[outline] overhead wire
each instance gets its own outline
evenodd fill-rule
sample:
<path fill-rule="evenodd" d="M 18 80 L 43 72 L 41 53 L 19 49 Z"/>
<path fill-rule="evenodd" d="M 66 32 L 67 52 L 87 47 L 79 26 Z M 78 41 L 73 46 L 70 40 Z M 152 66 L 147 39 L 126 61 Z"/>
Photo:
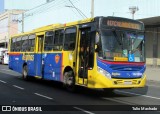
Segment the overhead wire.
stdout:
<path fill-rule="evenodd" d="M 76 16 L 80 18 L 80 15 L 76 15 L 78 14 L 71 8 L 72 11 Z"/>
<path fill-rule="evenodd" d="M 57 9 L 57 7 L 58 7 L 62 4 L 64 4 L 63 0 L 60 0 L 57 4 L 57 2 L 54 4 L 48 5 L 50 6 L 45 6 L 45 7 L 41 9 L 36 12 L 33 13 L 33 15 L 39 14 L 47 11 L 51 9 L 52 8 Z M 54 6 L 56 7 L 53 7 Z"/>
<path fill-rule="evenodd" d="M 52 12 L 54 12 L 62 8 L 64 8 L 64 5 L 67 5 L 68 4 L 68 0 L 67 1 L 66 0 L 63 0 L 64 2 L 63 3 L 65 3 L 62 7 L 61 4 L 57 5 L 56 7 L 54 7 L 53 8 L 51 7 L 48 9 L 48 11 L 45 11 L 45 14 L 48 13 L 49 11 L 51 11 L 51 10 L 49 10 L 49 9 L 52 9 Z M 80 15 L 79 14 L 77 15 L 77 13 L 73 9 L 73 8 L 71 9 L 75 15 L 76 15 L 78 18 L 81 18 L 79 17 Z M 79 0 L 74 1 L 74 3 L 78 2 Z M 56 14 L 52 14 L 52 16 L 56 15 Z M 39 12 L 39 14 L 44 12 Z M 54 9 L 53 9 L 54 8 Z"/>
<path fill-rule="evenodd" d="M 72 9 L 74 8 L 70 8 L 75 15 L 79 18 L 80 18 L 79 12 L 78 14 Z M 69 2 L 69 5 L 67 4 L 68 7 L 70 4 Z M 80 0 L 75 1 L 78 2 Z M 75 3 L 75 2 L 74 1 L 74 3 Z M 82 16 L 81 15 L 81 17 L 82 17 Z"/>
<path fill-rule="evenodd" d="M 52 1 L 45 3 L 42 4 L 32 8 L 24 12 L 25 13 L 29 12 L 40 7 L 45 6 L 45 5 L 53 2 L 54 1 L 56 0 L 52 0 Z M 21 19 L 23 17 L 21 16 L 17 19 Z"/>
<path fill-rule="evenodd" d="M 29 12 L 34 15 L 35 14 L 42 11 L 42 10 L 45 11 L 45 9 L 46 9 L 51 6 L 55 4 L 55 2 L 54 2 L 47 4 L 44 6 L 33 11 L 34 12 Z"/>
<path fill-rule="evenodd" d="M 45 9 L 45 8 L 41 10 L 38 12 L 34 13 L 34 15 L 39 14 L 45 12 L 45 13 L 51 11 L 50 9 L 52 9 L 52 13 L 53 12 L 61 8 L 64 8 L 64 4 L 68 3 L 67 2 L 66 0 L 60 0 L 60 1 L 56 3 L 51 5 L 48 7 L 46 5 L 47 9 Z M 77 1 L 76 0 L 76 2 L 77 2 Z M 54 6 L 54 7 L 53 8 L 53 6 Z M 54 10 L 53 11 L 53 9 L 54 9 Z"/>
<path fill-rule="evenodd" d="M 69 1 L 73 7 L 74 8 L 75 8 L 80 15 L 84 18 L 87 18 L 87 16 L 80 10 L 75 6 L 71 0 L 69 0 Z"/>
<path fill-rule="evenodd" d="M 48 8 L 46 10 L 44 6 L 43 8 L 45 9 L 40 10 L 40 11 L 33 14 L 34 16 L 41 13 L 45 12 L 46 13 L 50 11 L 54 12 L 62 8 L 64 8 L 65 5 L 68 4 L 68 0 L 66 1 L 67 0 L 62 0 L 58 2 L 57 2 L 54 4 L 50 5 L 50 7 L 45 6 Z M 74 0 L 76 1 L 72 1 L 75 3 L 79 1 L 80 0 Z M 73 12 L 76 14 L 74 11 Z M 55 7 L 54 8 L 54 6 L 55 6 Z M 52 10 L 51 11 L 51 9 L 52 9 Z"/>
<path fill-rule="evenodd" d="M 25 12 L 23 13 L 25 13 L 24 18 L 31 17 L 29 16 L 34 16 L 38 14 L 40 14 L 44 12 L 46 13 L 52 10 L 49 9 L 53 9 L 52 12 L 53 12 L 59 9 L 64 7 L 63 3 L 64 4 L 69 3 L 65 0 L 55 0 L 57 1 L 53 0 L 51 2 L 42 4 L 33 8 L 28 10 Z M 80 0 L 74 0 L 72 3 L 78 2 Z M 22 19 L 22 16 L 18 17 L 18 19 L 16 20 Z M 29 14 L 28 16 L 26 15 Z M 33 13 L 32 11 L 33 9 Z"/>
<path fill-rule="evenodd" d="M 52 10 L 49 9 L 55 9 L 51 12 L 53 12 L 61 8 L 64 8 L 64 4 L 67 4 L 68 2 L 68 0 L 67 1 L 65 0 L 56 0 L 58 1 L 52 0 L 51 2 L 42 4 L 33 8 L 30 9 L 24 12 L 25 14 L 29 14 L 32 13 L 32 15 L 35 15 L 45 12 L 45 13 Z M 80 0 L 75 0 L 73 1 L 74 3 L 78 1 Z M 11 20 L 11 23 L 13 23 L 13 20 Z M 21 18 L 19 17 L 18 17 L 17 20 Z M 28 18 L 26 16 L 23 18 Z M 18 30 L 18 31 L 22 32 L 19 30 Z M 32 11 L 33 9 L 33 13 Z M 16 27 L 15 29 L 17 29 Z"/>
<path fill-rule="evenodd" d="M 45 5 L 54 1 L 56 0 L 52 0 L 52 1 L 45 3 L 35 7 L 30 9 L 30 10 L 28 11 L 33 10 L 37 8 Z"/>

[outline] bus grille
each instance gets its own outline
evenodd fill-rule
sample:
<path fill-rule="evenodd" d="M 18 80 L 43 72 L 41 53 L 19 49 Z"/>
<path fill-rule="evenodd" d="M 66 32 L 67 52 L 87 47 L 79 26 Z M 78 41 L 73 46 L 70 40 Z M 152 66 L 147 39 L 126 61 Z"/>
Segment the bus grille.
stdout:
<path fill-rule="evenodd" d="M 138 80 L 115 80 L 113 81 L 115 85 L 136 85 L 140 84 L 140 81 Z"/>
<path fill-rule="evenodd" d="M 113 69 L 111 70 L 124 71 L 139 71 L 143 68 L 142 67 L 136 66 L 119 66 L 111 65 L 109 68 Z"/>

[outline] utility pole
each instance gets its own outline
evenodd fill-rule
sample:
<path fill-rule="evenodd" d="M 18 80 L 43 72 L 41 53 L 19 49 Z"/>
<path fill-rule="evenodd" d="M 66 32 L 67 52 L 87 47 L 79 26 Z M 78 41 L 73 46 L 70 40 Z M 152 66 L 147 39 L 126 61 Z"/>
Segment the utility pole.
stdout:
<path fill-rule="evenodd" d="M 129 10 L 130 10 L 132 15 L 132 19 L 134 19 L 134 16 L 135 12 L 139 10 L 139 8 L 135 6 L 131 6 L 130 8 L 129 6 Z"/>
<path fill-rule="evenodd" d="M 22 23 L 21 27 L 21 31 L 23 34 L 24 30 L 24 12 L 22 12 L 21 15 L 22 15 L 22 19 L 19 19 L 13 20 L 13 22 Z"/>
<path fill-rule="evenodd" d="M 95 17 L 94 16 L 94 0 L 91 0 L 91 18 Z"/>
<path fill-rule="evenodd" d="M 10 17 L 11 19 L 10 14 L 11 16 L 10 10 L 8 13 L 8 38 L 7 38 L 9 42 L 10 36 Z M 5 48 L 7 48 L 8 44 L 7 43 L 6 36 L 5 38 Z"/>
<path fill-rule="evenodd" d="M 22 14 L 22 34 L 24 31 L 24 11 Z"/>
<path fill-rule="evenodd" d="M 5 35 L 5 47 L 6 49 L 8 44 L 7 43 L 7 37 Z M 8 41 L 9 41 L 9 40 L 8 39 Z"/>

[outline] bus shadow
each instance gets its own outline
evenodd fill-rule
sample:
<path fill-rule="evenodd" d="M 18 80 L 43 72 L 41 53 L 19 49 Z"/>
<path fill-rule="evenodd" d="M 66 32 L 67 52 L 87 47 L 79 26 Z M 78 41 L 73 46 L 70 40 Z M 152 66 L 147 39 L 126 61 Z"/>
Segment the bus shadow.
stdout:
<path fill-rule="evenodd" d="M 63 84 L 59 82 L 50 80 L 37 79 L 33 77 L 30 77 L 26 80 L 25 80 L 21 77 L 19 77 L 19 80 L 29 83 L 35 84 L 39 86 L 48 87 L 49 87 L 61 90 L 61 89 L 65 89 L 63 87 Z"/>
<path fill-rule="evenodd" d="M 125 89 L 121 89 L 117 90 L 118 93 L 122 93 L 131 95 L 132 96 L 136 96 L 147 95 L 149 87 L 146 85 L 145 87 L 141 88 Z"/>
<path fill-rule="evenodd" d="M 110 91 L 106 92 L 108 91 L 103 91 L 103 89 L 90 89 L 82 87 L 78 87 L 77 89 L 77 93 L 80 94 L 81 94 L 94 97 L 110 97 L 108 98 L 113 97 L 131 97 L 138 96 L 147 95 L 148 90 L 148 86 L 143 87 L 145 88 L 141 88 L 125 89 L 116 89 L 113 91 L 112 92 Z"/>
<path fill-rule="evenodd" d="M 30 77 L 32 78 L 28 78 L 30 79 L 25 82 L 28 82 L 34 84 L 38 84 L 39 86 L 43 86 L 53 88 L 59 91 L 68 92 L 70 94 L 77 94 L 85 96 L 94 97 L 94 98 L 105 97 L 111 98 L 112 97 L 131 97 L 136 96 L 147 95 L 148 90 L 148 86 L 143 87 L 145 88 L 141 88 L 125 89 L 115 89 L 115 90 L 111 92 L 112 91 L 103 91 L 103 89 L 91 89 L 79 86 L 76 86 L 76 91 L 72 92 L 69 91 L 65 88 L 64 87 L 62 83 L 60 82 L 48 80 L 37 79 Z M 19 79 L 25 81 L 22 78 L 19 78 Z"/>

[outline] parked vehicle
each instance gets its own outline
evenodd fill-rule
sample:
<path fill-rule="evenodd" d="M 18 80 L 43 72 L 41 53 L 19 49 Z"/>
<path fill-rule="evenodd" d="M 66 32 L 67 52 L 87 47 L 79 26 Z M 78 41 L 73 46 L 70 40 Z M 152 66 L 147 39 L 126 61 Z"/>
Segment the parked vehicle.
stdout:
<path fill-rule="evenodd" d="M 8 50 L 5 50 L 1 52 L 3 53 L 2 60 L 2 64 L 8 64 L 9 60 Z"/>
<path fill-rule="evenodd" d="M 2 63 L 2 60 L 4 51 L 9 50 L 5 48 L 0 48 L 0 63 Z"/>

